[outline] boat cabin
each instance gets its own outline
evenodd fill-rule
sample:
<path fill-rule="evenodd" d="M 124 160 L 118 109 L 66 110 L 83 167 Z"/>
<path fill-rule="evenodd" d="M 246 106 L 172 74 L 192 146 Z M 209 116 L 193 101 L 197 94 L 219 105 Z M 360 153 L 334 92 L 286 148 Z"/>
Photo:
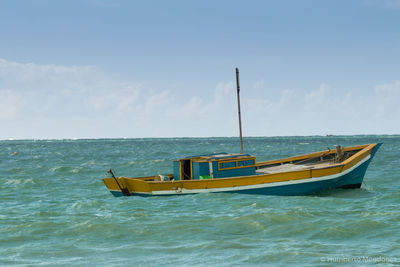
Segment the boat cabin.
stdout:
<path fill-rule="evenodd" d="M 247 176 L 256 174 L 256 170 L 255 166 L 256 160 L 255 156 L 247 154 L 233 153 L 217 153 L 219 154 L 204 155 L 188 157 L 173 161 L 173 168 L 174 180 L 197 180 L 230 177 Z"/>

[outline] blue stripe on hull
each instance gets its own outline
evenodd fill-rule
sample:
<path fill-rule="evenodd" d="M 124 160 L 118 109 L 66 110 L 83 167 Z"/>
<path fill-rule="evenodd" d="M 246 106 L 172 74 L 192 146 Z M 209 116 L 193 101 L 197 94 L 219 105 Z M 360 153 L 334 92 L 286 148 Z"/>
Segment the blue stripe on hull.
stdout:
<path fill-rule="evenodd" d="M 145 197 L 154 196 L 151 194 L 143 194 L 139 193 L 131 192 L 131 196 L 138 196 Z M 110 189 L 110 191 L 113 195 L 115 197 L 120 197 L 124 196 L 122 192 L 120 191 L 111 191 Z"/>
<path fill-rule="evenodd" d="M 372 156 L 370 159 L 359 166 L 347 174 L 340 177 L 334 179 L 312 182 L 296 184 L 280 186 L 245 190 L 229 191 L 232 193 L 252 194 L 273 195 L 293 196 L 294 195 L 308 195 L 316 193 L 325 190 L 331 189 L 338 188 L 348 185 L 354 185 L 361 184 L 362 182 L 368 166 L 372 159 Z"/>
<path fill-rule="evenodd" d="M 123 196 L 123 193 L 121 191 L 117 191 L 111 190 L 110 191 L 113 195 L 115 197 L 119 197 Z"/>

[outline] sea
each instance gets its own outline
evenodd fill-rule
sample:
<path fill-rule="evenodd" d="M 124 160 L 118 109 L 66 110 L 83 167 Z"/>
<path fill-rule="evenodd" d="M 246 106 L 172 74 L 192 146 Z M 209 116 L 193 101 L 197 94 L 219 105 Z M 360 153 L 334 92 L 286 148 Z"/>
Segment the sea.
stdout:
<path fill-rule="evenodd" d="M 49 140 L 0 140 L 0 266 L 294 266 L 365 266 L 400 266 L 400 135 L 364 135 L 356 136 L 248 137 L 244 139 L 244 153 L 256 155 L 258 161 L 275 159 L 334 148 L 338 145 L 347 146 L 371 143 L 383 143 L 368 168 L 361 188 L 331 190 L 308 196 L 274 196 L 219 193 L 161 197 L 114 197 L 107 189 L 101 179 L 110 175 L 106 171 L 111 168 L 117 176 L 133 177 L 172 173 L 172 160 L 193 155 L 222 152 L 240 152 L 239 139 L 234 137 L 202 138 L 81 139 Z"/>

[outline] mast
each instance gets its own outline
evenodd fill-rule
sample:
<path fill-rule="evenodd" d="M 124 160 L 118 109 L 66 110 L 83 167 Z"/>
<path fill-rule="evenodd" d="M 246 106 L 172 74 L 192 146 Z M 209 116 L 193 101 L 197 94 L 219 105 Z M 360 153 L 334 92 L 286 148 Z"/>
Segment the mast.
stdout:
<path fill-rule="evenodd" d="M 239 70 L 240 69 L 236 68 L 236 76 L 237 92 L 238 110 L 239 123 L 240 139 L 240 153 L 243 153 L 243 147 L 242 132 L 241 119 L 240 102 L 240 92 L 239 75 Z"/>

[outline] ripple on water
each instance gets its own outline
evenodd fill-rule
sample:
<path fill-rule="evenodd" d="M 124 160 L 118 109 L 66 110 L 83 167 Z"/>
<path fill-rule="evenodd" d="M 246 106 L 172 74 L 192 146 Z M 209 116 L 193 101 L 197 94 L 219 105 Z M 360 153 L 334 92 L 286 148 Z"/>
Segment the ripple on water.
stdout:
<path fill-rule="evenodd" d="M 33 179 L 31 178 L 27 178 L 29 179 L 7 179 L 4 183 L 4 185 L 18 185 L 33 184 L 35 183 Z"/>
<path fill-rule="evenodd" d="M 314 196 L 295 197 L 258 196 L 234 194 L 210 194 L 143 198 L 139 197 L 115 198 L 108 192 L 101 180 L 109 167 L 118 175 L 135 176 L 170 173 L 172 166 L 171 159 L 198 153 L 225 151 L 238 151 L 236 138 L 136 139 L 23 141 L 0 141 L 0 167 L 2 171 L 0 193 L 0 265 L 132 265 L 152 266 L 169 265 L 278 265 L 283 266 L 303 263 L 315 266 L 321 265 L 321 257 L 338 257 L 366 256 L 377 257 L 399 257 L 400 199 L 398 176 L 400 172 L 400 137 L 357 137 L 301 137 L 249 138 L 245 140 L 249 152 L 264 160 L 304 153 L 340 144 L 348 145 L 375 142 L 377 138 L 385 143 L 372 162 L 365 178 L 366 184 L 359 190 L 336 190 L 324 192 Z M 12 151 L 20 151 L 19 156 L 11 156 Z"/>

